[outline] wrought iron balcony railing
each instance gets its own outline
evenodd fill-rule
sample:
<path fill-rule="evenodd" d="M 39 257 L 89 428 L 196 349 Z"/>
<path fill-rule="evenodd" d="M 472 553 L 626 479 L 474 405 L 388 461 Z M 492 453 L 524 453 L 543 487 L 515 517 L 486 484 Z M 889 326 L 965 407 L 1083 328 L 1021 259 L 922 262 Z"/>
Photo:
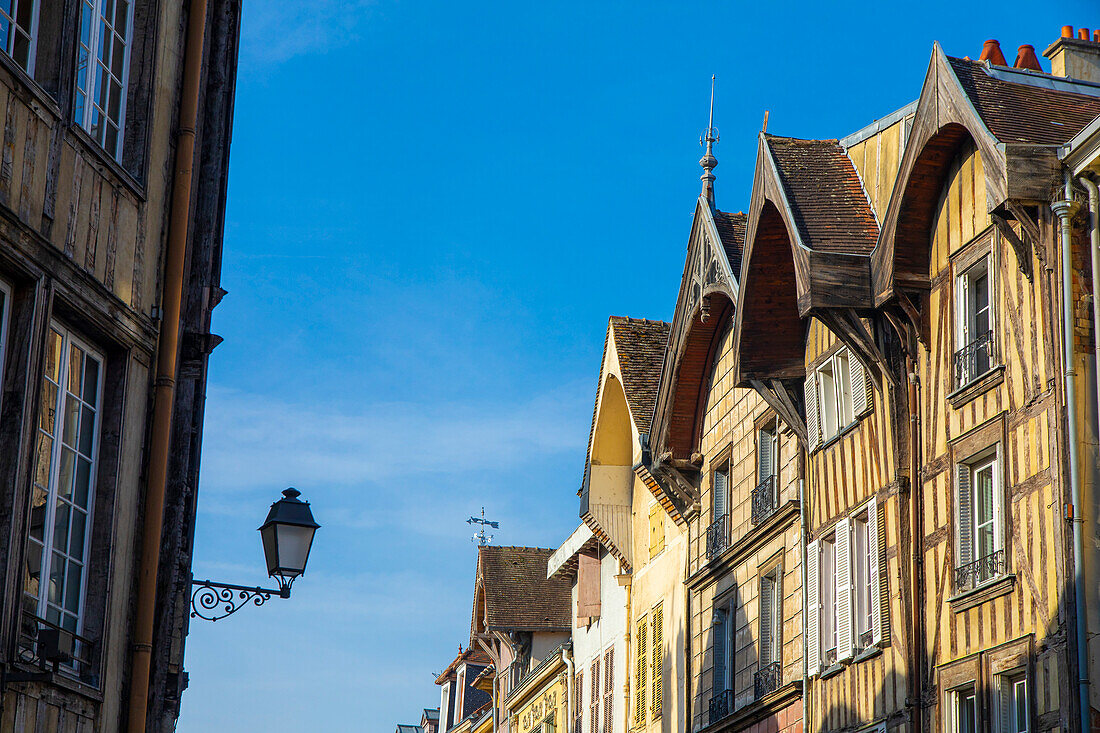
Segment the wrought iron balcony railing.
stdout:
<path fill-rule="evenodd" d="M 729 546 L 729 514 L 720 516 L 707 528 L 706 535 L 706 557 L 709 560 L 721 554 Z"/>
<path fill-rule="evenodd" d="M 754 681 L 755 699 L 758 700 L 779 688 L 781 677 L 781 664 L 777 661 L 763 666 L 754 674 Z"/>
<path fill-rule="evenodd" d="M 759 525 L 775 513 L 778 508 L 778 501 L 775 476 L 773 475 L 765 478 L 756 486 L 752 493 L 751 522 L 754 526 Z"/>
<path fill-rule="evenodd" d="M 709 706 L 709 723 L 713 724 L 731 715 L 734 711 L 734 694 L 732 690 L 725 690 L 712 695 Z"/>
<path fill-rule="evenodd" d="M 970 563 L 956 568 L 955 574 L 956 589 L 963 590 L 971 589 L 1006 572 L 1005 550 L 1001 549 Z"/>
<path fill-rule="evenodd" d="M 991 369 L 995 365 L 994 354 L 993 332 L 990 330 L 980 335 L 961 349 L 955 352 L 954 359 L 956 388 L 964 386 Z"/>
<path fill-rule="evenodd" d="M 89 685 L 98 686 L 98 677 L 95 673 L 96 645 L 91 639 L 75 634 L 28 611 L 24 611 L 21 616 L 17 655 L 19 661 L 44 668 L 49 664 L 58 672 L 76 678 Z M 54 654 L 63 654 L 66 658 L 52 661 L 41 656 L 43 650 L 42 643 L 45 631 L 59 632 L 59 636 L 54 638 L 54 642 L 60 641 L 59 648 L 52 650 Z"/>

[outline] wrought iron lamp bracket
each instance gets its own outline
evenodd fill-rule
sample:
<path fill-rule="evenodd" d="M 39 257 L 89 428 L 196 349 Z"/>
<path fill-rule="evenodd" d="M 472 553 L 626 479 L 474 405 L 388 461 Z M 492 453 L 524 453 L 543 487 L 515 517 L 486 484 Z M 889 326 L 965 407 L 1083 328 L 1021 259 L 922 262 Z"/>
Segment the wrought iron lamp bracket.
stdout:
<path fill-rule="evenodd" d="M 227 617 L 247 605 L 260 606 L 273 596 L 289 598 L 293 578 L 287 579 L 276 575 L 280 587 L 273 589 L 215 582 L 208 580 L 192 580 L 194 588 L 191 598 L 191 617 L 214 621 Z"/>

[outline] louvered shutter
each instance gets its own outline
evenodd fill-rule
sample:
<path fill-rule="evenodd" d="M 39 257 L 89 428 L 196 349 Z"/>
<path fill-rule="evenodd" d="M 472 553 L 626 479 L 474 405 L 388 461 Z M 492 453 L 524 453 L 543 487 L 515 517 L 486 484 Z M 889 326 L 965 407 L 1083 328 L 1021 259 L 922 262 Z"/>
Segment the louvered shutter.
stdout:
<path fill-rule="evenodd" d="M 719 622 L 713 626 L 713 640 L 712 649 L 713 663 L 712 696 L 720 694 L 725 688 L 725 683 L 727 654 L 726 650 L 727 628 L 729 621 L 729 614 L 722 610 L 717 611 Z"/>
<path fill-rule="evenodd" d="M 821 653 L 820 648 L 820 588 L 819 584 L 820 572 L 820 540 L 813 540 L 807 548 L 806 586 L 807 590 L 807 628 L 805 645 L 807 662 L 807 676 L 815 676 L 820 670 Z"/>
<path fill-rule="evenodd" d="M 872 385 L 869 373 L 862 363 L 853 353 L 849 352 L 849 369 L 850 387 L 853 403 L 853 411 L 855 415 L 859 416 L 869 411 L 872 407 Z"/>
<path fill-rule="evenodd" d="M 996 679 L 996 687 L 999 706 L 999 722 L 998 733 L 1015 733 L 1012 724 L 1012 680 L 1006 675 L 998 675 Z"/>
<path fill-rule="evenodd" d="M 600 692 L 600 660 L 598 656 L 592 663 L 591 668 L 590 713 L 590 729 L 591 733 L 599 733 L 599 726 L 600 718 L 599 714 Z"/>
<path fill-rule="evenodd" d="M 638 621 L 637 630 L 636 691 L 636 712 L 635 717 L 637 724 L 645 721 L 647 678 L 647 630 L 648 620 L 644 617 Z"/>
<path fill-rule="evenodd" d="M 603 729 L 604 733 L 611 733 L 612 729 L 613 711 L 614 668 L 614 647 L 609 647 L 605 653 L 604 660 L 604 725 Z"/>
<path fill-rule="evenodd" d="M 805 412 L 808 446 L 808 450 L 813 451 L 821 442 L 820 423 L 817 398 L 815 374 L 811 372 L 807 377 L 804 384 Z"/>
<path fill-rule="evenodd" d="M 766 429 L 758 431 L 757 450 L 758 463 L 757 472 L 757 480 L 760 482 L 774 474 L 774 436 L 771 431 Z"/>
<path fill-rule="evenodd" d="M 717 521 L 720 517 L 725 516 L 727 508 L 728 484 L 728 475 L 723 471 L 719 470 L 714 472 L 713 477 L 713 514 L 712 521 Z"/>
<path fill-rule="evenodd" d="M 575 676 L 573 702 L 573 729 L 574 733 L 582 733 L 583 691 L 583 671 L 578 671 Z"/>
<path fill-rule="evenodd" d="M 880 543 L 879 515 L 877 498 L 872 498 L 867 508 L 868 580 L 870 591 L 872 644 L 879 646 L 882 642 L 882 632 L 883 604 L 885 599 L 880 579 L 880 575 L 884 574 L 884 570 L 881 566 L 884 561 L 882 545 Z"/>
<path fill-rule="evenodd" d="M 663 698 L 663 604 L 658 604 L 652 612 L 652 711 L 655 718 L 660 716 Z"/>
<path fill-rule="evenodd" d="M 960 568 L 970 564 L 973 559 L 973 544 L 972 495 L 970 483 L 970 466 L 963 464 L 956 464 L 957 484 L 956 501 L 957 523 L 957 546 L 958 552 L 956 567 Z"/>
<path fill-rule="evenodd" d="M 852 613 L 852 568 L 851 545 L 851 520 L 845 517 L 837 524 L 835 545 L 836 555 L 835 577 L 836 581 L 837 660 L 843 661 L 854 657 Z"/>
<path fill-rule="evenodd" d="M 775 607 L 775 581 L 769 576 L 761 577 L 760 595 L 759 618 L 760 656 L 760 667 L 766 666 L 774 661 L 774 633 L 775 623 L 774 619 Z"/>
<path fill-rule="evenodd" d="M 875 630 L 874 643 L 881 646 L 886 646 L 890 644 L 891 634 L 890 609 L 889 575 L 886 557 L 887 544 L 885 514 L 885 503 L 881 504 L 876 503 L 876 532 L 874 536 L 877 550 L 876 555 L 878 571 L 877 587 L 878 591 L 878 601 L 875 606 L 879 609 L 878 621 Z"/>
<path fill-rule="evenodd" d="M 996 453 L 996 460 L 992 467 L 993 501 L 995 514 L 994 529 L 995 541 L 995 550 L 1006 550 L 1005 538 L 1006 516 L 1003 484 L 1001 468 L 1003 464 L 1002 446 L 998 443 Z M 1007 562 L 1007 551 L 1005 555 Z"/>
<path fill-rule="evenodd" d="M 582 618 L 598 618 L 601 613 L 601 566 L 599 558 L 593 555 L 583 553 L 578 556 L 577 597 L 577 617 Z"/>

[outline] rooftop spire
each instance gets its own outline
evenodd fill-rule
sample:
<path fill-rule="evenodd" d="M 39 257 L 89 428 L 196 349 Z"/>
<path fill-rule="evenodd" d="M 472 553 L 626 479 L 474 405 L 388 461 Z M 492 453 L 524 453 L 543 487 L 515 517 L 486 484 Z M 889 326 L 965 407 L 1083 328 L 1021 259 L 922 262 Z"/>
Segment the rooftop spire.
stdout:
<path fill-rule="evenodd" d="M 716 77 L 712 74 L 711 83 L 710 112 L 708 126 L 704 134 L 700 136 L 700 145 L 705 145 L 705 153 L 699 162 L 705 173 L 700 177 L 703 183 L 702 192 L 707 199 L 713 209 L 715 204 L 713 183 L 716 178 L 712 171 L 719 164 L 713 153 L 713 144 L 719 141 L 718 130 L 713 126 L 714 116 L 714 94 Z"/>

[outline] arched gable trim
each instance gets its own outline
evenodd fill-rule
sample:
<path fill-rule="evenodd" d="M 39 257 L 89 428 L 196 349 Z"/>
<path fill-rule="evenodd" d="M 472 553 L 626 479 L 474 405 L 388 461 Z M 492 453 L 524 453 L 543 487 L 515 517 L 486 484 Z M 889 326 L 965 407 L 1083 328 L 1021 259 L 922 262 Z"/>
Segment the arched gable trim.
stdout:
<path fill-rule="evenodd" d="M 893 190 L 882 224 L 879 240 L 871 258 L 871 272 L 875 306 L 880 307 L 902 291 L 927 290 L 929 286 L 928 259 L 935 210 L 946 174 L 959 148 L 969 138 L 973 141 L 982 155 L 988 211 L 992 211 L 1002 205 L 1008 197 L 1005 146 L 997 140 L 976 111 L 941 48 L 937 42 L 923 85 L 912 127 Z"/>

